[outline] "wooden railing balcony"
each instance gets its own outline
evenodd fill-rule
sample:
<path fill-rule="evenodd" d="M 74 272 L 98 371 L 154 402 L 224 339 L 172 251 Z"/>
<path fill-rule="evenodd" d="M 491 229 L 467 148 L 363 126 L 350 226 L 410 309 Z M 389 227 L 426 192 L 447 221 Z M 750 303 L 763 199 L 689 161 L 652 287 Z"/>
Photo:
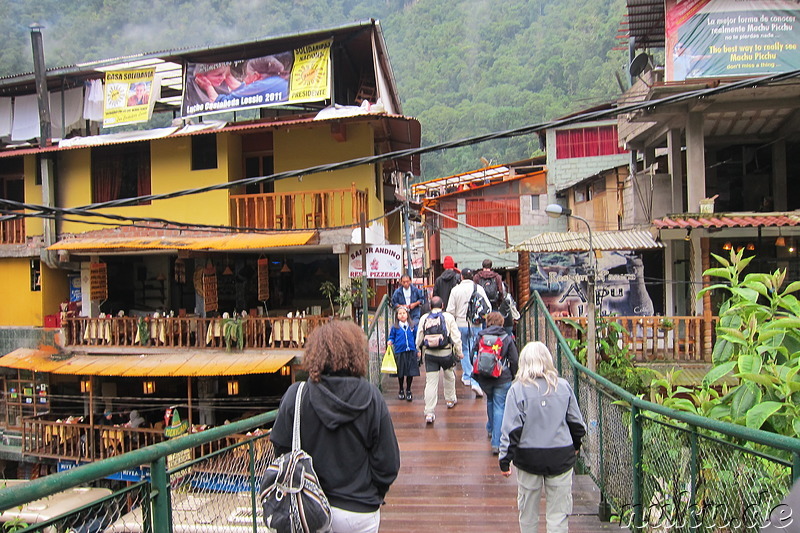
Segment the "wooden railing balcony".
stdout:
<path fill-rule="evenodd" d="M 25 244 L 25 222 L 24 218 L 15 218 L 17 219 L 12 219 L 0 221 L 0 244 Z"/>
<path fill-rule="evenodd" d="M 276 193 L 231 195 L 231 224 L 236 227 L 266 229 L 306 229 L 329 228 L 353 224 L 358 222 L 361 213 L 365 213 L 369 219 L 368 198 L 368 190 L 358 190 L 353 183 L 349 189 L 335 189 L 320 191 L 301 191 L 289 193 Z"/>
<path fill-rule="evenodd" d="M 716 316 L 707 319 L 701 316 L 682 316 L 672 317 L 650 316 L 607 316 L 604 320 L 621 324 L 624 330 L 623 341 L 633 355 L 636 362 L 664 361 L 706 363 L 710 363 L 716 325 L 718 320 Z M 565 318 L 553 317 L 565 338 L 576 338 L 577 332 L 572 326 L 564 322 Z M 586 328 L 586 317 L 567 318 L 579 323 L 582 327 Z M 673 324 L 669 328 L 663 327 L 663 321 L 667 319 Z"/>
<path fill-rule="evenodd" d="M 166 317 L 159 318 L 119 317 L 95 318 L 78 317 L 64 319 L 62 326 L 65 330 L 66 346 L 97 346 L 128 347 L 141 346 L 202 349 L 213 349 L 228 348 L 225 339 L 226 318 Z M 302 317 L 247 317 L 242 320 L 243 349 L 287 348 L 302 347 L 308 334 L 328 319 L 321 316 Z"/>

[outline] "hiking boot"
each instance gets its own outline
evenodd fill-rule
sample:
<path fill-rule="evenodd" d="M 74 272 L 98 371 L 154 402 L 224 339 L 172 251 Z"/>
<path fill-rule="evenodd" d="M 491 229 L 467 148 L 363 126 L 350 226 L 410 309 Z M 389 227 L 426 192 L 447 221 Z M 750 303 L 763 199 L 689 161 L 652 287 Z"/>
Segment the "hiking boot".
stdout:
<path fill-rule="evenodd" d="M 484 393 L 480 386 L 476 384 L 475 384 L 471 386 L 472 391 L 475 393 L 478 398 L 480 398 L 484 397 Z"/>
<path fill-rule="evenodd" d="M 432 413 L 428 413 L 430 414 L 426 414 L 425 417 L 426 424 L 433 424 L 435 420 L 435 415 Z"/>
<path fill-rule="evenodd" d="M 471 386 L 471 379 L 468 377 L 462 377 L 462 384 L 465 386 Z"/>
<path fill-rule="evenodd" d="M 450 409 L 454 408 L 457 403 L 457 400 L 452 400 L 454 401 L 447 401 L 446 404 L 448 409 Z"/>

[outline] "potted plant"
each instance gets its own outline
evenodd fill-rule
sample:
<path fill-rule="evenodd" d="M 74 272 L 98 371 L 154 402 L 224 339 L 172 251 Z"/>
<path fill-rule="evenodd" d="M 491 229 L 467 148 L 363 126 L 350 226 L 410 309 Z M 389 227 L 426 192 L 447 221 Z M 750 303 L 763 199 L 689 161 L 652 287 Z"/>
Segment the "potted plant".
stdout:
<path fill-rule="evenodd" d="M 331 308 L 332 315 L 341 318 L 348 316 L 352 316 L 351 311 L 353 304 L 357 304 L 361 302 L 362 278 L 358 277 L 353 279 L 349 285 L 338 287 L 333 283 L 329 281 L 323 282 L 320 287 L 320 291 L 329 301 Z M 367 291 L 368 298 L 374 297 L 375 292 L 372 288 L 368 286 Z M 334 304 L 338 305 L 339 310 L 337 315 Z"/>
<path fill-rule="evenodd" d="M 662 318 L 659 322 L 659 329 L 664 332 L 672 330 L 674 326 L 674 324 L 672 320 L 668 318 Z"/>
<path fill-rule="evenodd" d="M 239 351 L 242 350 L 244 345 L 243 322 L 243 318 L 236 314 L 232 317 L 223 319 L 222 324 L 222 331 L 227 350 L 231 350 L 235 343 Z"/>

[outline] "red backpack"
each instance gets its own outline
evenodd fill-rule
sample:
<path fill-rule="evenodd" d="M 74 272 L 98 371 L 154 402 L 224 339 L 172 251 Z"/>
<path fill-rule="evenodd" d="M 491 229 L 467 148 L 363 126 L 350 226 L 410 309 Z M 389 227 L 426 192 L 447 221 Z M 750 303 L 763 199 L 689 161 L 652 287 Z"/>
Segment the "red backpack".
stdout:
<path fill-rule="evenodd" d="M 504 343 L 507 333 L 500 335 L 480 335 L 478 338 L 478 348 L 477 353 L 473 362 L 473 373 L 484 377 L 499 378 L 502 372 L 505 362 L 502 356 Z"/>

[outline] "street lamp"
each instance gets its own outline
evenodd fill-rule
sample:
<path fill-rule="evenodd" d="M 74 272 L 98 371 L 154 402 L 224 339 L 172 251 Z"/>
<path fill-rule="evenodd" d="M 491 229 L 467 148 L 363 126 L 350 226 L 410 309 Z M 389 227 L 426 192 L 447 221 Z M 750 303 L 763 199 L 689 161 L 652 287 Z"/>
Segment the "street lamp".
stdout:
<path fill-rule="evenodd" d="M 591 226 L 587 220 L 577 215 L 572 214 L 571 210 L 558 204 L 550 204 L 545 208 L 545 212 L 552 218 L 569 217 L 582 221 L 586 225 L 588 232 L 588 243 L 590 260 L 588 277 L 587 282 L 587 330 L 586 334 L 587 344 L 587 366 L 590 371 L 595 372 L 596 368 L 596 327 L 595 304 L 595 277 L 597 270 L 596 258 L 593 247 Z"/>

